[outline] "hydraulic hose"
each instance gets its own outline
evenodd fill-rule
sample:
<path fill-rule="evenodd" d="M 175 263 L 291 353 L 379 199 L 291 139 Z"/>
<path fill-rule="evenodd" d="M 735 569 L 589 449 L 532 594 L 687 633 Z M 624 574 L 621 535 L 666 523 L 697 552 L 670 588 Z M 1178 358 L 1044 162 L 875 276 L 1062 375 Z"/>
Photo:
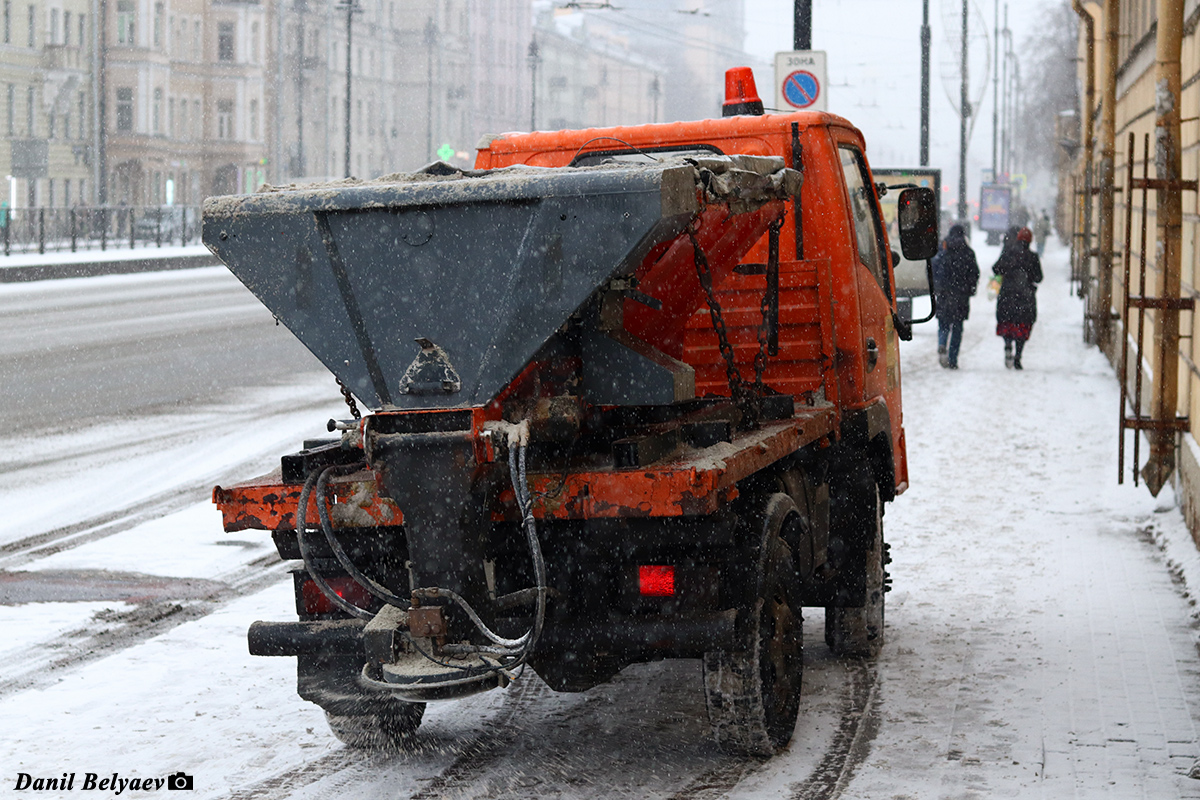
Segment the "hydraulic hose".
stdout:
<path fill-rule="evenodd" d="M 335 606 L 357 618 L 369 621 L 374 618 L 374 614 L 349 602 L 336 593 L 321 576 L 313 563 L 307 539 L 307 506 L 314 484 L 318 482 L 321 472 L 319 468 L 312 471 L 305 482 L 300 495 L 296 516 L 296 533 L 302 560 L 307 571 L 317 587 Z M 319 507 L 323 507 L 324 498 L 320 497 Z"/>
<path fill-rule="evenodd" d="M 361 463 L 351 465 L 333 465 L 320 470 L 315 489 L 318 499 L 318 514 L 322 531 L 339 564 L 352 578 L 378 599 L 388 604 L 402 608 L 408 608 L 410 604 L 408 599 L 400 597 L 366 575 L 355 565 L 335 537 L 325 501 L 327 490 L 327 482 L 330 475 L 336 472 L 350 473 L 363 468 Z"/>

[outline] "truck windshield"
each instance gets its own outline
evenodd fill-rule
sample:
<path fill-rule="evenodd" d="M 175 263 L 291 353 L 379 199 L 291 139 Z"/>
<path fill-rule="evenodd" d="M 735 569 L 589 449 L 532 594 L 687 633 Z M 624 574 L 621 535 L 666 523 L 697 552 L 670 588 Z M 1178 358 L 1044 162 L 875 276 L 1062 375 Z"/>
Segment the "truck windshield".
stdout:
<path fill-rule="evenodd" d="M 886 296 L 891 299 L 886 269 L 881 257 L 882 245 L 882 229 L 878 214 L 878 208 L 867 175 L 866 167 L 861 154 L 856 148 L 844 145 L 839 147 L 840 160 L 850 198 L 855 236 L 859 258 L 875 278 Z"/>

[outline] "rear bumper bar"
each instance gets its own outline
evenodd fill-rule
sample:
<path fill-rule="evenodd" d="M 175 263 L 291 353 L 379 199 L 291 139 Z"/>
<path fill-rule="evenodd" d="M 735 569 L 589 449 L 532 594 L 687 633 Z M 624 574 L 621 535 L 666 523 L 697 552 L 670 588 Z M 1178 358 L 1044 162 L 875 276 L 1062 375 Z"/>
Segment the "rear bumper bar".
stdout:
<path fill-rule="evenodd" d="M 247 637 L 250 654 L 258 656 L 293 656 L 327 654 L 364 655 L 362 633 L 365 623 L 359 620 L 330 620 L 328 621 L 254 622 L 249 629 Z"/>

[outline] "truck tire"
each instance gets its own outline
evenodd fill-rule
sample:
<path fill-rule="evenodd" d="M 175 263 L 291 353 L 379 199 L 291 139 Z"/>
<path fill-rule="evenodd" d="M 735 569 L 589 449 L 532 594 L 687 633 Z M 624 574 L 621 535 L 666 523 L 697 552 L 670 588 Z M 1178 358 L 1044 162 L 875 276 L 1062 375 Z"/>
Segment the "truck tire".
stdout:
<path fill-rule="evenodd" d="M 869 531 L 870 541 L 865 554 L 865 604 L 860 607 L 827 607 L 825 617 L 825 639 L 832 652 L 838 656 L 873 658 L 878 655 L 884 642 L 884 577 L 882 504 L 877 487 L 872 484 L 865 516 L 873 522 L 873 530 Z"/>
<path fill-rule="evenodd" d="M 796 521 L 800 515 L 793 501 L 786 494 L 778 493 L 767 498 L 758 517 L 763 528 L 756 575 L 756 595 L 743 649 L 707 652 L 702 660 L 708 717 L 717 745 L 731 754 L 761 757 L 774 755 L 789 743 L 798 716 L 802 674 L 802 624 L 799 606 L 792 602 L 798 595 L 790 550 L 779 535 L 785 525 Z"/>

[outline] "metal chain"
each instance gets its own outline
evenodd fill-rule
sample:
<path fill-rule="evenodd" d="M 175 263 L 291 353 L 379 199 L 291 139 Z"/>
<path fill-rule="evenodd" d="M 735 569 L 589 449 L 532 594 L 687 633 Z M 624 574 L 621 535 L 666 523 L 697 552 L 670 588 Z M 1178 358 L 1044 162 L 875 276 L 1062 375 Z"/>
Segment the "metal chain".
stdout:
<path fill-rule="evenodd" d="M 727 378 L 734 403 L 743 413 L 743 424 L 747 427 L 756 427 L 758 422 L 758 401 L 747 388 L 736 362 L 733 348 L 729 341 L 728 335 L 721 308 L 715 294 L 710 266 L 690 224 L 686 232 L 693 247 L 695 268 L 702 288 L 705 293 L 713 328 L 718 338 L 719 350 L 725 362 Z"/>
<path fill-rule="evenodd" d="M 765 393 L 765 386 L 762 379 L 766 364 L 768 341 L 771 287 L 769 277 L 771 270 L 778 271 L 778 235 L 784 221 L 782 213 L 778 218 L 769 225 L 769 234 L 771 241 L 767 270 L 768 280 L 760 306 L 762 318 L 757 333 L 759 348 L 754 360 L 755 378 L 754 385 L 754 393 L 760 397 Z"/>
<path fill-rule="evenodd" d="M 742 377 L 728 335 L 720 305 L 714 290 L 710 265 L 696 237 L 693 225 L 689 225 L 686 231 L 693 248 L 695 268 L 702 288 L 705 293 L 713 328 L 717 336 L 719 349 L 725 363 L 727 379 L 734 402 L 743 413 L 743 426 L 747 428 L 757 427 L 761 416 L 761 399 L 766 389 L 763 379 L 766 363 L 769 327 L 770 288 L 769 280 L 760 305 L 762 319 L 757 331 L 759 347 L 754 359 L 755 380 L 750 387 Z M 783 214 L 769 225 L 770 236 L 777 237 L 784 220 Z M 772 248 L 771 256 L 777 260 L 777 250 Z"/>
<path fill-rule="evenodd" d="M 356 420 L 361 420 L 361 413 L 349 389 L 340 379 L 335 376 L 335 379 L 343 397 L 350 411 L 352 417 Z"/>

